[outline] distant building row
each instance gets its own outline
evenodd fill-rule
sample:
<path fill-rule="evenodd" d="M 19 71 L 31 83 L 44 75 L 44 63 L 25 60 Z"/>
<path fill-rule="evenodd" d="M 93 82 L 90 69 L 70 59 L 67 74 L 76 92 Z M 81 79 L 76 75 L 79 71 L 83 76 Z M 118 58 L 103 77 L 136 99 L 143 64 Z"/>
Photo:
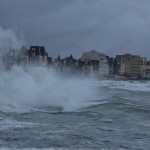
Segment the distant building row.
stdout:
<path fill-rule="evenodd" d="M 28 65 L 45 66 L 51 66 L 59 72 L 63 73 L 64 74 L 81 74 L 87 76 L 108 77 L 114 76 L 115 75 L 134 79 L 138 78 L 139 79 L 141 78 L 150 79 L 150 61 L 147 61 L 146 58 L 141 57 L 137 55 L 126 54 L 122 55 L 118 55 L 114 58 L 109 57 L 102 53 L 100 53 L 95 50 L 83 53 L 80 59 L 75 59 L 71 54 L 70 56 L 63 59 L 61 59 L 59 55 L 56 59 L 52 60 L 52 58 L 48 56 L 48 53 L 46 52 L 44 47 L 36 46 L 31 46 L 29 50 L 28 50 L 24 47 L 17 53 L 13 50 L 11 50 L 4 55 L 3 57 L 3 61 L 5 65 L 5 66 L 8 70 L 13 64 L 18 64 L 16 65 L 27 67 Z"/>

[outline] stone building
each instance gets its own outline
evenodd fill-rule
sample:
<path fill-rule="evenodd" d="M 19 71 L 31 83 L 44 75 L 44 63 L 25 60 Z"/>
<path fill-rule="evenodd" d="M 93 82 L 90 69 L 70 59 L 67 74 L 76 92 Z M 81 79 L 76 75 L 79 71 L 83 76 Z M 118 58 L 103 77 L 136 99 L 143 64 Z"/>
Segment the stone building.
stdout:
<path fill-rule="evenodd" d="M 31 63 L 36 65 L 39 66 L 47 66 L 48 62 L 48 54 L 45 50 L 45 47 L 37 46 L 31 46 L 29 50 L 28 49 L 28 53 L 29 59 Z"/>
<path fill-rule="evenodd" d="M 128 77 L 142 77 L 143 75 L 143 60 L 140 56 L 136 55 L 127 54 L 123 55 L 117 55 L 117 58 L 121 59 L 119 61 L 120 65 L 119 72 L 120 75 L 124 75 Z"/>
<path fill-rule="evenodd" d="M 105 55 L 96 51 L 97 50 L 93 50 L 89 52 L 84 52 L 81 57 L 81 61 L 83 62 L 82 65 L 83 63 L 82 69 L 82 73 L 85 75 L 94 76 L 92 75 L 101 76 L 105 76 L 109 74 L 109 68 L 107 59 Z"/>

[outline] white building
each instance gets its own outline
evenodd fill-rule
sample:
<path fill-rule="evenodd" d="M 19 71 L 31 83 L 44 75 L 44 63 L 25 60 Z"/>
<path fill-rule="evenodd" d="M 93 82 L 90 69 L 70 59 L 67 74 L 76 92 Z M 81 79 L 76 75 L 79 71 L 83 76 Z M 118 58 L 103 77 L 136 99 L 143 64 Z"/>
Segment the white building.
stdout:
<path fill-rule="evenodd" d="M 97 52 L 96 50 L 93 50 L 89 52 L 84 52 L 81 57 L 81 61 L 83 62 L 82 72 L 85 74 L 89 74 L 92 75 L 94 74 L 100 76 L 105 76 L 109 75 L 109 68 L 108 61 L 106 57 L 107 56 L 102 53 Z"/>
<path fill-rule="evenodd" d="M 100 68 L 99 69 L 100 75 L 105 76 L 109 75 L 109 66 L 108 61 L 105 54 L 101 53 L 99 54 L 100 60 Z"/>

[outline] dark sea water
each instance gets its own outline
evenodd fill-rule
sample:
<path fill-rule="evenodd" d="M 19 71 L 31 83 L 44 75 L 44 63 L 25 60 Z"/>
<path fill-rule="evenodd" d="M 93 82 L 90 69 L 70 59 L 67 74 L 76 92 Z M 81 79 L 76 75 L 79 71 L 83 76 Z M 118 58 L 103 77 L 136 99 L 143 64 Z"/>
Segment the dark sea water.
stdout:
<path fill-rule="evenodd" d="M 8 79 L 6 80 L 1 80 L 0 95 L 1 93 L 0 102 L 0 150 L 13 150 L 17 149 L 30 150 L 28 149 L 37 150 L 48 150 L 46 149 L 55 150 L 133 150 L 150 150 L 150 82 L 128 81 L 100 81 L 90 80 L 80 81 L 75 80 L 73 83 L 70 78 L 69 82 L 63 81 L 63 87 L 55 92 L 49 92 L 49 95 L 44 96 L 47 92 L 45 89 L 38 97 L 43 94 L 40 98 L 41 101 L 35 101 L 36 97 L 33 98 L 36 89 L 31 84 L 30 86 L 33 91 L 29 90 L 28 93 L 26 87 L 20 96 L 21 91 L 16 86 L 20 87 L 20 82 L 22 81 L 22 77 L 14 79 L 15 83 L 14 85 L 10 79 L 12 75 L 5 77 L 2 74 L 2 79 Z M 26 80 L 26 82 L 33 82 L 27 78 L 23 77 L 23 81 Z M 28 103 L 23 103 L 22 99 L 24 100 L 27 98 Z M 44 81 L 40 82 L 40 86 L 45 85 Z M 49 85 L 56 88 L 54 83 Z M 26 96 L 22 94 L 26 92 Z M 48 104 L 48 100 L 52 102 Z M 48 97 L 47 101 L 44 99 Z M 12 84 L 7 85 L 9 82 Z M 63 102 L 60 101 L 61 97 Z M 46 89 L 49 89 L 46 85 Z"/>

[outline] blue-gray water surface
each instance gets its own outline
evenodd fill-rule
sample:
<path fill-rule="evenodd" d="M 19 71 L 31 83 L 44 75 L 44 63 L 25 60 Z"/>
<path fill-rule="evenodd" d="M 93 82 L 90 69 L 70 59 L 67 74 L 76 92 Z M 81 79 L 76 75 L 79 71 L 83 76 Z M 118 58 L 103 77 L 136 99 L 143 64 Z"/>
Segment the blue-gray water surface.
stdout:
<path fill-rule="evenodd" d="M 82 102 L 82 107 L 78 106 L 76 109 L 65 110 L 60 106 L 46 106 L 42 105 L 34 106 L 23 106 L 5 103 L 4 102 L 0 104 L 0 149 L 8 150 L 23 149 L 23 150 L 30 149 L 36 150 L 37 149 L 64 150 L 137 150 L 150 150 L 150 82 L 140 82 L 136 81 L 132 82 L 128 81 L 92 81 L 92 88 L 95 92 L 96 96 L 92 99 L 85 102 L 85 107 Z"/>

